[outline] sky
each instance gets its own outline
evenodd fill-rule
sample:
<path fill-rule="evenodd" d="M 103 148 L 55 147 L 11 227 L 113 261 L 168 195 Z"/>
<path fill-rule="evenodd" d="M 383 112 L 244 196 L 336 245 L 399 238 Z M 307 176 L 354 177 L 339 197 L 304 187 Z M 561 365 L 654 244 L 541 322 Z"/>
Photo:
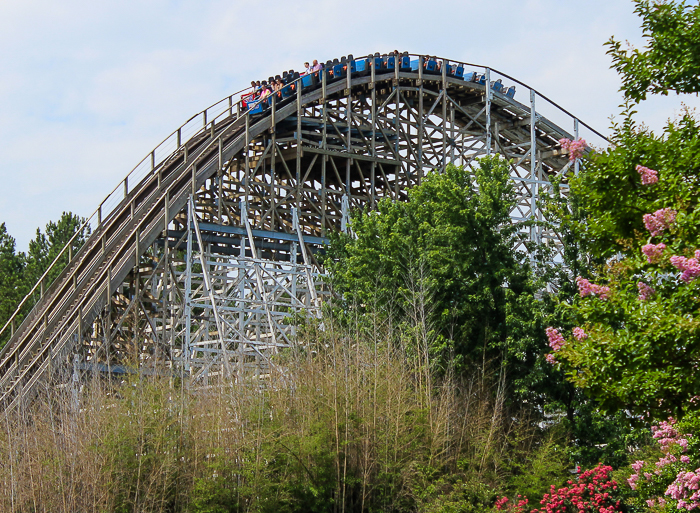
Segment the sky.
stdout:
<path fill-rule="evenodd" d="M 289 68 L 302 69 L 304 60 L 323 61 L 351 53 L 356 56 L 396 49 L 487 65 L 525 82 L 601 132 L 608 134 L 612 116 L 620 112 L 619 78 L 612 69 L 604 44 L 611 36 L 641 48 L 644 43 L 631 0 L 438 0 L 418 2 L 413 0 L 288 1 L 192 0 L 0 0 L 0 219 L 17 242 L 17 249 L 25 251 L 37 228 L 59 218 L 63 210 L 87 217 L 123 177 L 168 134 L 197 112 L 249 84 L 252 79 L 264 79 Z M 680 111 L 682 101 L 691 107 L 700 106 L 698 99 L 672 96 L 645 102 L 639 109 L 639 119 L 656 131 Z"/>

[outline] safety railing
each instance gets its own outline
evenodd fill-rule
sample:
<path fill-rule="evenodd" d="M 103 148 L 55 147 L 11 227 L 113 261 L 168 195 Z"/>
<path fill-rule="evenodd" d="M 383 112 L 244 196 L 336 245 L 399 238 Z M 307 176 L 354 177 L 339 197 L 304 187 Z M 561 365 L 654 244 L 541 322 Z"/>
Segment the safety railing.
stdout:
<path fill-rule="evenodd" d="M 251 89 L 247 87 L 224 98 L 191 117 L 165 138 L 137 164 L 99 204 L 97 208 L 90 214 L 53 260 L 47 269 L 21 301 L 10 318 L 0 330 L 0 338 L 6 333 L 8 328 L 13 332 L 16 319 L 26 304 L 40 291 L 40 300 L 43 295 L 43 291 L 47 286 L 46 280 L 61 259 L 68 253 L 69 264 L 73 259 L 72 249 L 76 240 L 89 226 L 96 231 L 102 227 L 103 222 L 111 216 L 119 205 L 128 197 L 130 192 L 144 180 L 153 175 L 163 163 L 194 138 L 210 130 L 223 118 L 241 116 L 241 100 L 234 101 L 234 97 Z"/>

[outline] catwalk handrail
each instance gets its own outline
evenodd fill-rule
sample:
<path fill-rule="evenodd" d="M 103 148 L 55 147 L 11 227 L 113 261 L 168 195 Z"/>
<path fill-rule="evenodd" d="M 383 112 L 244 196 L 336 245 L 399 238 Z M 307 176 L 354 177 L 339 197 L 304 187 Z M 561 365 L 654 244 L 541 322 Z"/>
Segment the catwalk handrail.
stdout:
<path fill-rule="evenodd" d="M 4 334 L 8 327 L 12 325 L 23 307 L 41 285 L 68 249 L 97 216 L 97 222 L 96 231 L 100 229 L 104 220 L 111 216 L 123 199 L 127 198 L 129 193 L 128 186 L 129 178 L 137 172 L 142 164 L 151 161 L 150 176 L 191 141 L 214 127 L 217 121 L 223 116 L 239 119 L 241 115 L 250 116 L 249 110 L 242 111 L 241 107 L 246 103 L 242 98 L 233 104 L 233 97 L 253 88 L 249 86 L 234 93 L 228 95 L 191 117 L 166 137 L 135 166 L 102 201 L 71 238 L 64 246 L 46 270 L 22 300 L 11 316 L 0 330 L 0 337 Z M 563 113 L 575 120 L 603 139 L 609 142 L 608 138 L 535 89 L 520 81 L 494 68 L 476 64 L 435 57 L 435 60 L 480 69 L 492 71 L 526 88 L 548 102 Z M 204 120 L 199 129 L 183 142 L 181 138 L 183 129 L 200 115 Z M 155 158 L 156 152 L 163 147 L 174 135 L 177 139 L 177 145 L 174 150 L 156 163 Z M 103 208 L 118 190 L 123 188 L 124 197 L 119 199 L 107 213 L 103 212 Z M 225 108 L 211 119 L 208 111 L 226 102 Z M 424 54 L 407 54 L 419 59 L 419 67 L 423 66 Z M 375 80 L 388 80 L 392 78 L 390 74 L 376 75 Z M 285 86 L 296 84 L 298 88 L 304 76 L 302 75 Z M 4 357 L 9 347 L 9 342 L 0 351 L 0 357 Z M 373 66 L 373 55 L 354 60 L 368 59 Z M 79 255 L 80 249 L 67 263 L 71 262 Z M 144 180 L 149 174 L 145 174 L 138 183 Z M 410 72 L 397 70 L 404 74 Z"/>
<path fill-rule="evenodd" d="M 37 281 L 32 288 L 24 297 L 8 320 L 0 330 L 1 337 L 14 320 L 30 297 L 35 293 L 58 262 L 79 235 L 83 233 L 95 216 L 102 217 L 102 208 L 117 190 L 124 184 L 128 184 L 129 177 L 161 147 L 170 139 L 180 133 L 182 129 L 199 116 L 204 114 L 204 119 L 207 119 L 207 112 L 214 107 L 252 88 L 250 86 L 227 96 L 191 117 L 166 137 L 133 168 L 119 183 L 113 190 L 108 193 L 98 206 L 77 230 L 57 255 L 46 270 Z M 152 167 L 151 171 L 154 171 L 183 146 L 206 130 L 210 123 L 207 123 L 185 141 L 173 152 Z M 235 104 L 229 103 L 227 110 L 242 103 L 241 99 Z M 114 208 L 107 213 L 107 217 L 113 213 Z M 220 114 L 211 120 L 213 124 Z M 101 218 L 97 227 L 101 226 L 102 220 Z"/>

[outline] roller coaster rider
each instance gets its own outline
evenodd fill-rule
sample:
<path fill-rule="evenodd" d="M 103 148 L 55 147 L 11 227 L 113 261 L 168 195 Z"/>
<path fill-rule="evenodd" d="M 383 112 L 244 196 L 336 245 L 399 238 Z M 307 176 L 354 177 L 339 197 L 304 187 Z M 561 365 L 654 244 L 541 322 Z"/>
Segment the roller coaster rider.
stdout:
<path fill-rule="evenodd" d="M 297 92 L 297 88 L 318 87 L 324 75 L 334 82 L 351 73 L 360 75 L 368 73 L 370 68 L 375 68 L 377 73 L 387 73 L 397 68 L 403 71 L 416 71 L 421 64 L 421 59 L 410 60 L 408 52 L 401 53 L 395 50 L 388 54 L 381 55 L 377 53 L 355 61 L 352 55 L 338 59 L 328 60 L 325 66 L 315 58 L 311 64 L 304 62 L 305 71 L 299 74 L 293 70 L 283 72 L 282 76 L 270 77 L 268 81 L 251 82 L 251 91 L 242 95 L 243 109 L 250 110 L 252 114 L 260 114 L 272 106 L 272 95 L 276 95 L 275 100 L 281 102 L 288 99 Z M 515 95 L 515 86 L 505 87 L 500 79 L 493 81 L 487 85 L 485 75 L 473 71 L 465 74 L 463 64 L 445 61 L 434 56 L 425 55 L 422 60 L 423 72 L 432 75 L 441 75 L 443 66 L 448 76 L 489 87 L 498 93 L 513 99 Z"/>

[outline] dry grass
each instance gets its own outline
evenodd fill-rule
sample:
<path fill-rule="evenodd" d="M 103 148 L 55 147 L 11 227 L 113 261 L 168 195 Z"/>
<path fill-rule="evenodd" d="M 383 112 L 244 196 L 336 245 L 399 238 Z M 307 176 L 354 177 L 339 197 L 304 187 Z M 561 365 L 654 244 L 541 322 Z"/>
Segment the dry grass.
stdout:
<path fill-rule="evenodd" d="M 134 378 L 115 387 L 96 380 L 83 384 L 77 411 L 71 387 L 47 386 L 30 406 L 1 418 L 0 443 L 0 510 L 9 512 L 198 511 L 301 511 L 318 507 L 325 511 L 427 511 L 435 499 L 475 483 L 496 488 L 507 471 L 503 463 L 514 456 L 513 439 L 530 443 L 533 434 L 510 412 L 504 412 L 504 376 L 476 369 L 470 379 L 460 381 L 449 375 L 436 381 L 430 367 L 427 330 L 421 330 L 421 311 L 415 311 L 416 329 L 404 342 L 397 341 L 393 326 L 371 326 L 364 335 L 341 333 L 339 329 L 306 332 L 304 349 L 279 356 L 277 364 L 289 372 L 271 375 L 262 388 L 255 381 L 205 390 L 188 390 L 168 380 Z"/>

